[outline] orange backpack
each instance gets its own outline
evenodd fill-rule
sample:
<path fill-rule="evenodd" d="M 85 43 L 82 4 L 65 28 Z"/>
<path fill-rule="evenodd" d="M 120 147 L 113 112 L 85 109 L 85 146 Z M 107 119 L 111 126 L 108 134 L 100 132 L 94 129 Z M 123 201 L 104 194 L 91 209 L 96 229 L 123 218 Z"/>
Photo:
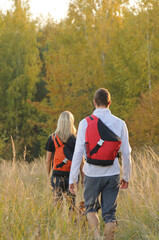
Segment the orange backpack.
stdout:
<path fill-rule="evenodd" d="M 56 176 L 69 176 L 71 166 L 72 156 L 73 155 L 65 144 L 63 144 L 59 137 L 57 135 L 53 134 L 53 140 L 55 148 L 55 152 L 53 162 L 53 175 Z"/>

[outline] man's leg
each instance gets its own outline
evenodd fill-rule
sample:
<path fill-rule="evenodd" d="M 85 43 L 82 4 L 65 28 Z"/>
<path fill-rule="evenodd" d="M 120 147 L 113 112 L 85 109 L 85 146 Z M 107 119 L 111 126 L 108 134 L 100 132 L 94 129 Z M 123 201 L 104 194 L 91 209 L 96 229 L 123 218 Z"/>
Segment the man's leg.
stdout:
<path fill-rule="evenodd" d="M 91 227 L 93 231 L 94 237 L 96 239 L 100 239 L 100 224 L 99 219 L 97 213 L 98 212 L 90 212 L 88 213 L 87 214 L 87 218 L 88 222 Z"/>
<path fill-rule="evenodd" d="M 119 191 L 120 180 L 120 176 L 118 175 L 114 175 L 116 176 L 105 177 L 105 185 L 102 192 L 101 197 L 102 215 L 103 218 L 105 222 L 105 231 L 104 229 L 105 236 L 105 240 L 114 240 L 115 233 L 116 229 L 116 216 L 117 199 Z"/>
<path fill-rule="evenodd" d="M 86 211 L 86 213 L 89 225 L 90 225 L 92 230 L 93 230 L 94 235 L 94 239 L 100 239 L 100 228 L 99 219 L 97 213 L 100 208 L 100 203 L 99 205 L 98 197 L 101 191 L 100 180 L 100 178 L 92 177 L 85 176 L 84 183 L 84 196 Z"/>
<path fill-rule="evenodd" d="M 107 224 L 106 222 L 104 231 L 105 235 L 105 240 L 114 240 L 114 238 L 116 230 L 116 222 L 110 222 L 108 223 Z"/>

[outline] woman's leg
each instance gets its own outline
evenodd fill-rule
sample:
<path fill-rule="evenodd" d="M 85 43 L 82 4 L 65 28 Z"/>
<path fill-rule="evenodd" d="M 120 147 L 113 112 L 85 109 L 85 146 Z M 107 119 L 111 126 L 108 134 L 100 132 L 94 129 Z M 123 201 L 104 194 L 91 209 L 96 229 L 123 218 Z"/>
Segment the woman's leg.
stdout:
<path fill-rule="evenodd" d="M 60 178 L 62 177 L 54 176 L 52 174 L 51 181 L 51 185 L 53 189 L 52 189 L 53 191 L 55 202 L 60 203 L 61 203 L 63 199 L 62 192 L 63 189 L 61 187 L 62 183 L 61 185 L 61 180 Z"/>

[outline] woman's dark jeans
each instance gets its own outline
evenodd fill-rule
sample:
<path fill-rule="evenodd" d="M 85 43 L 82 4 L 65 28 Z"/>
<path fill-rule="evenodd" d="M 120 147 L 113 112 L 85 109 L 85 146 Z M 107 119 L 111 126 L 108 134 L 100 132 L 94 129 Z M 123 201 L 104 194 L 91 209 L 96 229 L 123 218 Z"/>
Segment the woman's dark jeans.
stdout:
<path fill-rule="evenodd" d="M 69 190 L 69 177 L 67 176 L 53 176 L 52 174 L 51 179 L 51 185 L 53 189 L 53 193 L 54 191 L 56 195 L 56 200 L 60 202 L 62 202 L 63 198 L 63 193 L 65 193 L 68 201 L 69 201 L 69 204 L 75 206 L 75 195 L 72 195 Z M 71 206 L 70 207 L 71 209 Z"/>

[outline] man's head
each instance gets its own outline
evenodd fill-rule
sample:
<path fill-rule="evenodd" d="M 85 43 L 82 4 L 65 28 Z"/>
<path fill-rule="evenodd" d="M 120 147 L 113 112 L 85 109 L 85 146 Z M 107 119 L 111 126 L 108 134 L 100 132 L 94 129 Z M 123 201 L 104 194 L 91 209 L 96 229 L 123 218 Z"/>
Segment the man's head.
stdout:
<path fill-rule="evenodd" d="M 104 108 L 108 108 L 109 107 L 111 103 L 111 99 L 110 94 L 108 90 L 104 88 L 102 88 L 98 89 L 95 93 L 94 98 L 94 104 L 96 108 L 100 107 Z"/>

